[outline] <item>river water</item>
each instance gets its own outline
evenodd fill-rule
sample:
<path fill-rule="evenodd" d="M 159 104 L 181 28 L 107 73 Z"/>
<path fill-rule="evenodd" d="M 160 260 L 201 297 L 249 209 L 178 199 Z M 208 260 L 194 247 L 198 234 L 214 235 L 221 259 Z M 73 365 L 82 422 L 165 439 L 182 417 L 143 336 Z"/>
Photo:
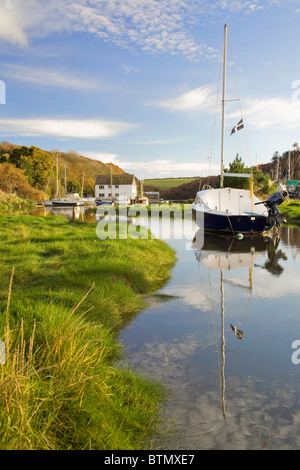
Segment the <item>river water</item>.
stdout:
<path fill-rule="evenodd" d="M 151 305 L 134 318 L 120 334 L 119 339 L 124 346 L 124 361 L 145 377 L 161 381 L 171 392 L 164 409 L 166 423 L 174 420 L 174 431 L 164 445 L 164 450 L 258 450 L 263 449 L 300 450 L 300 312 L 299 308 L 300 282 L 300 227 L 282 226 L 278 232 L 272 232 L 266 237 L 240 240 L 209 236 L 192 241 L 197 229 L 186 238 L 165 240 L 176 251 L 177 261 L 172 271 L 172 278 L 153 298 Z M 81 208 L 82 220 L 94 221 L 95 214 L 86 212 Z"/>

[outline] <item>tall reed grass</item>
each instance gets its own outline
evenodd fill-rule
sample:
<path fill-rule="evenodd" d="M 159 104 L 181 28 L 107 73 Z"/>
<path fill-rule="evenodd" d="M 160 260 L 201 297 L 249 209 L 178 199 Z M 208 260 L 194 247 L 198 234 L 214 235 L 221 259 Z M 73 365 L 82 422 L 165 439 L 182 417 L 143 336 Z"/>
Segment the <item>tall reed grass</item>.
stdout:
<path fill-rule="evenodd" d="M 6 193 L 0 190 L 0 210 L 3 212 L 9 210 L 15 209 L 19 209 L 25 206 L 30 204 L 29 202 L 21 198 L 16 194 L 12 193 Z"/>
<path fill-rule="evenodd" d="M 136 246 L 124 241 L 122 251 L 115 241 L 98 242 L 95 238 L 92 226 L 71 224 L 56 218 L 47 218 L 0 216 L 4 242 L 1 248 L 1 275 L 0 304 L 2 312 L 0 323 L 0 338 L 6 344 L 6 363 L 0 366 L 0 449 L 23 450 L 135 449 L 150 448 L 154 439 L 159 435 L 160 413 L 165 392 L 159 384 L 141 378 L 128 369 L 121 370 L 115 365 L 122 352 L 116 333 L 119 327 L 144 305 L 143 296 L 165 282 L 174 261 L 174 253 L 160 242 L 147 244 L 147 240 L 139 241 Z M 139 261 L 138 267 L 131 258 Z"/>

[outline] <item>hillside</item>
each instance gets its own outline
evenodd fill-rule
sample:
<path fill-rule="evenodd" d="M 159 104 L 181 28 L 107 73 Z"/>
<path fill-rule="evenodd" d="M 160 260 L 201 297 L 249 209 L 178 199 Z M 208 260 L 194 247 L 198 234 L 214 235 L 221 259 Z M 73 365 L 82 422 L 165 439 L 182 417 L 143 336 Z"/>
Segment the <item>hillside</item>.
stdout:
<path fill-rule="evenodd" d="M 62 193 L 64 191 L 65 183 L 70 184 L 74 190 L 80 190 L 83 184 L 85 194 L 94 195 L 96 176 L 102 174 L 110 174 L 111 170 L 113 174 L 125 174 L 124 170 L 113 164 L 106 164 L 81 155 L 74 151 L 64 152 L 57 150 L 48 151 L 32 146 L 33 147 L 20 146 L 4 141 L 0 143 L 0 163 L 11 163 L 24 171 L 31 186 L 44 191 L 48 190 L 49 195 L 55 191 L 56 183 L 56 161 L 58 158 L 58 167 L 59 181 Z M 39 175 L 34 180 L 33 173 L 39 171 Z"/>
<path fill-rule="evenodd" d="M 52 152 L 58 156 L 58 163 L 61 182 L 64 182 L 65 174 L 66 172 L 67 181 L 78 181 L 82 186 L 82 182 L 86 190 L 90 195 L 94 195 L 95 187 L 95 182 L 97 175 L 110 174 L 112 168 L 112 174 L 126 174 L 123 170 L 116 165 L 110 163 L 106 164 L 100 161 L 91 159 L 74 152 Z"/>
<path fill-rule="evenodd" d="M 157 191 L 176 187 L 192 182 L 190 181 L 199 180 L 199 177 L 181 177 L 175 178 L 163 178 L 145 179 L 143 182 L 144 186 L 156 188 Z"/>
<path fill-rule="evenodd" d="M 197 191 L 205 185 L 208 184 L 212 187 L 217 187 L 219 182 L 219 176 L 209 176 L 211 177 L 206 177 L 194 179 L 191 178 L 192 181 L 180 185 L 175 187 L 165 188 L 160 188 L 160 197 L 166 200 L 177 201 L 195 200 L 194 199 Z M 158 191 L 158 187 L 144 184 L 144 191 Z"/>
<path fill-rule="evenodd" d="M 272 179 L 275 180 L 277 179 L 282 181 L 287 178 L 294 180 L 300 180 L 300 151 L 292 151 L 289 158 L 288 152 L 284 152 L 283 156 L 279 156 L 278 161 L 275 159 L 271 162 L 264 164 L 258 165 L 258 168 L 265 174 L 269 174 Z M 288 172 L 290 166 L 290 178 L 288 178 L 289 170 Z"/>

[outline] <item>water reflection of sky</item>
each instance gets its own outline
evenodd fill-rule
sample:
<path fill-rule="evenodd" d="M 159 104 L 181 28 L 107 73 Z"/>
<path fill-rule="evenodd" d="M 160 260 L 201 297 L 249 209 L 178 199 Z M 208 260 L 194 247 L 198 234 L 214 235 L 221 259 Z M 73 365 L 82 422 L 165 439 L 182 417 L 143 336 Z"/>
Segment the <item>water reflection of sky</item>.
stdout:
<path fill-rule="evenodd" d="M 186 250 L 186 240 L 170 240 L 169 244 L 176 249 L 178 261 L 173 270 L 171 280 L 159 293 L 177 297 L 167 302 L 157 302 L 136 317 L 120 336 L 125 348 L 125 360 L 145 376 L 161 380 L 173 393 L 165 409 L 167 419 L 175 419 L 177 434 L 166 443 L 164 449 L 300 449 L 300 439 L 297 435 L 300 417 L 299 399 L 300 385 L 300 367 L 291 362 L 292 351 L 291 344 L 296 339 L 300 339 L 300 318 L 298 313 L 299 277 L 300 259 L 298 251 L 300 245 L 293 234 L 293 244 L 289 245 L 288 228 L 282 228 L 278 245 L 271 255 L 267 249 L 254 255 L 251 265 L 223 270 L 225 362 L 220 351 L 222 330 L 221 309 L 220 269 L 211 269 L 204 263 L 207 253 L 197 259 L 196 251 Z M 243 331 L 243 337 L 240 341 L 231 329 L 230 323 Z M 225 397 L 222 403 L 222 366 L 225 364 Z M 226 407 L 226 416 L 224 420 L 222 405 Z"/>

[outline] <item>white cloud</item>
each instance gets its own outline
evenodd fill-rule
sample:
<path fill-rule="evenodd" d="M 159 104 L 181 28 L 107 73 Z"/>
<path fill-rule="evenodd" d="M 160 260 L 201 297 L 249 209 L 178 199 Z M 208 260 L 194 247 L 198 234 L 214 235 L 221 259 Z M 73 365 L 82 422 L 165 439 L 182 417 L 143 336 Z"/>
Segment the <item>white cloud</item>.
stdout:
<path fill-rule="evenodd" d="M 44 86 L 52 86 L 72 89 L 83 90 L 87 89 L 88 90 L 93 89 L 101 83 L 85 77 L 77 77 L 58 70 L 53 70 L 53 68 L 46 69 L 14 64 L 5 64 L 6 74 L 8 77 Z"/>
<path fill-rule="evenodd" d="M 20 8 L 21 4 L 17 1 L 14 6 L 10 1 L 2 1 L 0 3 L 0 38 L 11 43 L 21 46 L 28 46 L 28 40 L 27 35 L 24 30 L 24 29 L 27 24 L 27 22 L 22 13 L 23 9 Z M 31 5 L 31 0 L 28 4 L 29 9 Z"/>
<path fill-rule="evenodd" d="M 258 99 L 247 98 L 243 100 L 243 112 L 245 123 L 256 129 L 264 129 L 270 127 L 276 127 L 282 130 L 291 129 L 299 129 L 300 115 L 300 89 L 295 86 L 296 90 L 291 95 L 290 99 L 279 97 L 274 97 Z M 212 86 L 205 85 L 175 97 L 154 102 L 150 104 L 176 111 L 206 111 L 211 113 L 215 111 L 217 103 L 216 89 Z M 236 119 L 240 119 L 240 109 L 234 112 L 230 111 L 230 105 L 228 105 L 228 109 L 226 113 L 226 119 L 235 121 Z M 218 107 L 220 104 L 220 97 L 218 101 Z"/>
<path fill-rule="evenodd" d="M 119 66 L 125 71 L 125 73 L 129 75 L 129 74 L 134 73 L 139 73 L 141 69 L 138 67 L 131 66 L 129 65 L 123 64 Z"/>
<path fill-rule="evenodd" d="M 84 0 L 53 0 L 49 2 L 45 0 L 13 0 L 0 0 L 0 38 L 20 46 L 26 46 L 32 37 L 46 36 L 50 33 L 63 31 L 74 32 L 85 32 L 111 42 L 121 47 L 140 49 L 147 52 L 168 52 L 172 54 L 181 54 L 190 58 L 198 58 L 204 55 L 210 56 L 216 53 L 212 48 L 194 39 L 189 30 L 189 26 L 204 19 L 213 20 L 216 15 L 224 15 L 224 11 L 238 14 L 243 13 L 247 14 L 274 4 L 272 0 L 262 2 L 261 0 L 244 1 L 234 0 L 203 1 L 177 0 L 108 0 L 104 2 L 100 0 L 95 0 L 88 2 Z"/>
<path fill-rule="evenodd" d="M 186 161 L 182 162 L 178 162 L 170 160 L 164 160 L 162 159 L 152 160 L 150 164 L 148 161 L 122 161 L 117 159 L 113 162 L 121 167 L 125 172 L 134 173 L 140 178 L 160 177 L 193 176 L 197 176 L 206 173 L 206 175 L 210 169 L 211 174 L 217 174 L 220 168 L 215 165 L 209 166 L 209 162 L 192 162 Z"/>
<path fill-rule="evenodd" d="M 214 87 L 205 85 L 180 95 L 181 96 L 176 97 L 166 100 L 162 100 L 153 104 L 173 110 L 179 110 L 179 111 L 207 109 L 212 109 L 212 107 L 216 101 L 216 92 Z"/>
<path fill-rule="evenodd" d="M 114 136 L 131 128 L 132 125 L 122 122 L 101 120 L 99 119 L 88 119 L 84 120 L 78 119 L 61 119 L 38 118 L 34 119 L 0 119 L 0 122 L 2 135 L 9 136 L 53 136 L 59 138 L 73 138 L 94 139 L 105 138 Z"/>
<path fill-rule="evenodd" d="M 94 160 L 98 160 L 104 163 L 110 163 L 112 162 L 117 163 L 114 161 L 118 158 L 117 154 L 114 154 L 102 152 L 85 151 L 81 151 L 80 154 Z"/>
<path fill-rule="evenodd" d="M 283 130 L 297 128 L 299 129 L 300 115 L 300 100 L 298 101 L 289 100 L 284 98 L 274 97 L 275 98 L 257 99 L 248 99 L 244 101 L 243 112 L 245 118 L 245 122 L 253 127 L 253 128 L 262 129 L 270 127 L 277 128 Z M 230 113 L 227 118 L 237 118 L 241 115 L 238 113 Z"/>
<path fill-rule="evenodd" d="M 131 161 L 122 160 L 118 154 L 107 153 L 103 152 L 97 152 L 86 150 L 78 152 L 82 155 L 92 159 L 99 160 L 104 163 L 113 163 L 121 168 L 126 172 L 135 174 L 140 179 L 156 177 L 180 177 L 184 176 L 188 177 L 195 176 L 199 176 L 209 173 L 213 175 L 219 173 L 219 166 L 213 165 L 209 165 L 209 161 L 201 162 L 178 162 L 167 159 L 157 159 L 150 162 L 148 161 Z"/>

